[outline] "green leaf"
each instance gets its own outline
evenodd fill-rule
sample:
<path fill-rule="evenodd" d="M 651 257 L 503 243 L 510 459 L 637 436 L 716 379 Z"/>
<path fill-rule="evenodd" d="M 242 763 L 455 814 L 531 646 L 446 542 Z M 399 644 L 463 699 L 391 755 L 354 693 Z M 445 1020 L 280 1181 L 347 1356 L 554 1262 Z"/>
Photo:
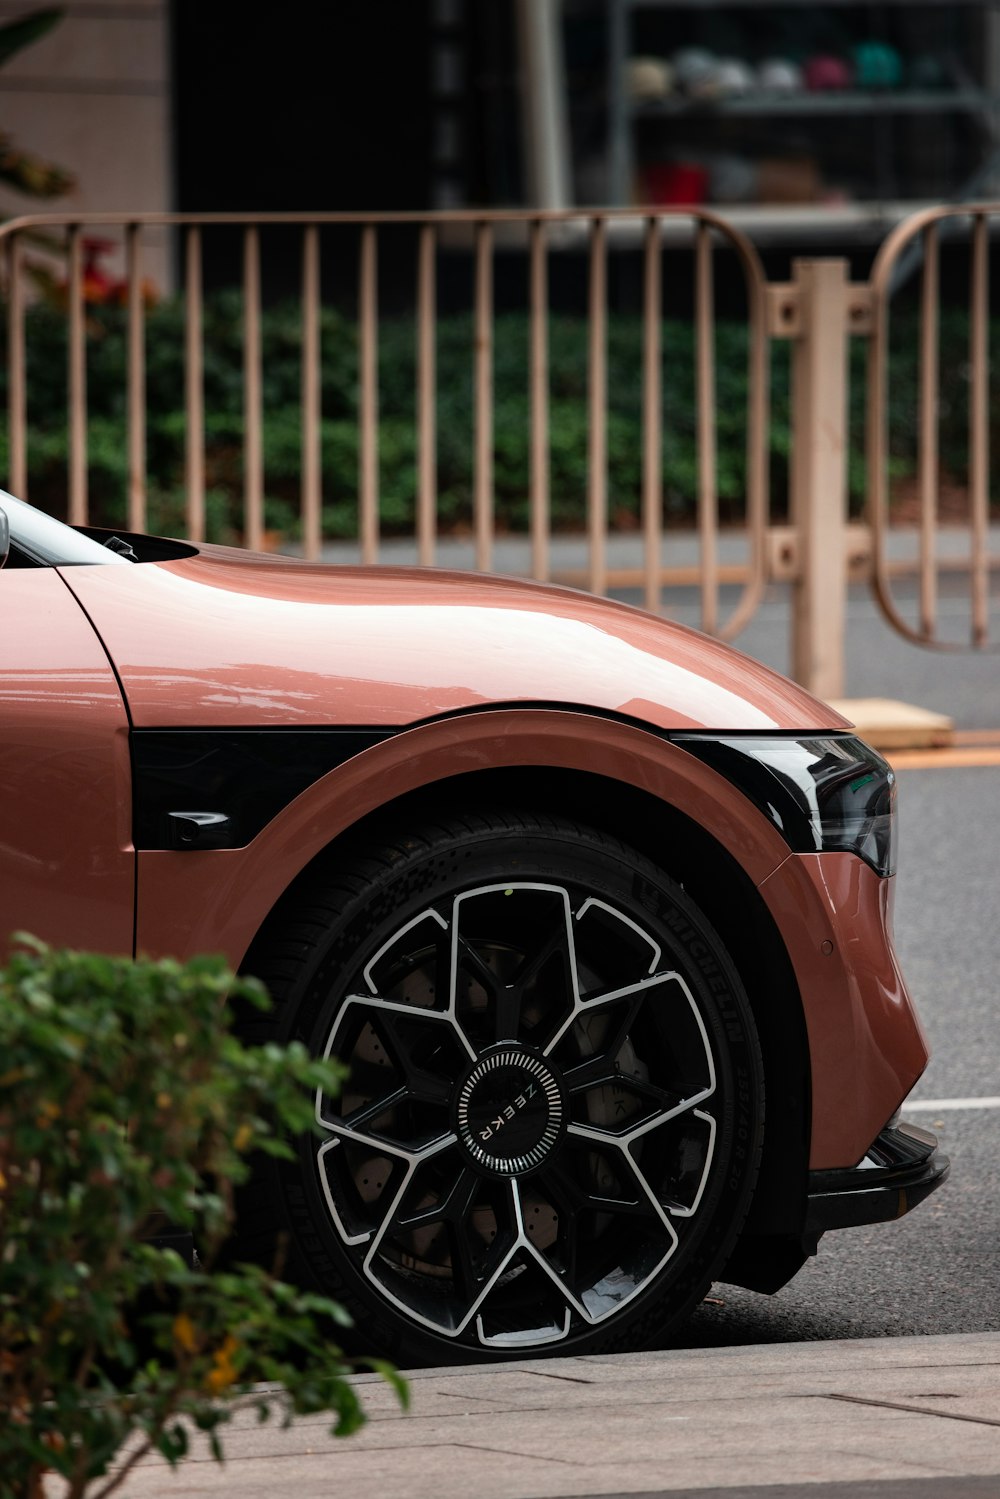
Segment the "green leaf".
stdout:
<path fill-rule="evenodd" d="M 64 16 L 66 12 L 61 8 L 46 8 L 32 13 L 0 26 L 0 67 L 16 54 L 39 39 L 53 29 Z"/>
<path fill-rule="evenodd" d="M 187 1453 L 189 1449 L 189 1442 L 186 1430 L 182 1424 L 178 1422 L 162 1431 L 156 1439 L 155 1445 L 171 1466 L 175 1466 Z"/>

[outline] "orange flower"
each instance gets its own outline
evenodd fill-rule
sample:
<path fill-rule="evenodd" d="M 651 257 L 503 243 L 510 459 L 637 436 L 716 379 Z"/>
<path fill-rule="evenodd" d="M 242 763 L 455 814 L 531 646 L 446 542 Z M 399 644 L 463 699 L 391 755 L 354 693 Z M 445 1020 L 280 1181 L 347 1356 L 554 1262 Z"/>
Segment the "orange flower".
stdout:
<path fill-rule="evenodd" d="M 228 1335 L 221 1346 L 213 1356 L 213 1366 L 206 1375 L 205 1386 L 211 1394 L 218 1395 L 234 1383 L 237 1377 L 237 1371 L 233 1362 L 233 1355 L 238 1347 L 237 1341 L 232 1335 Z"/>
<path fill-rule="evenodd" d="M 187 1314 L 181 1313 L 175 1317 L 172 1329 L 175 1342 L 187 1353 L 192 1354 L 197 1351 L 198 1343 L 196 1331 L 193 1324 Z"/>

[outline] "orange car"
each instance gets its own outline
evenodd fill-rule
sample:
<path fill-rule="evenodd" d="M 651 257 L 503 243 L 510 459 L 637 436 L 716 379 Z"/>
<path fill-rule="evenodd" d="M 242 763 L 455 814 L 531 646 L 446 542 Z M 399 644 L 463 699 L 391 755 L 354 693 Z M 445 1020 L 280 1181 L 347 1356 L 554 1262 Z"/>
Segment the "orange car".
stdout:
<path fill-rule="evenodd" d="M 891 943 L 894 783 L 890 768 L 834 711 L 760 665 L 697 633 L 609 601 L 518 581 L 411 570 L 331 568 L 176 541 L 75 530 L 0 494 L 0 683 L 3 695 L 1 868 L 3 924 L 63 944 L 156 955 L 215 951 L 267 982 L 275 1001 L 272 1030 L 350 1064 L 344 1095 L 315 1099 L 321 1137 L 301 1141 L 295 1161 L 266 1165 L 253 1189 L 262 1211 L 244 1213 L 241 1251 L 260 1256 L 277 1230 L 288 1232 L 290 1272 L 348 1302 L 373 1344 L 405 1362 L 624 1348 L 662 1338 L 718 1278 L 773 1292 L 792 1276 L 829 1228 L 896 1218 L 933 1190 L 948 1169 L 932 1137 L 895 1120 L 928 1055 Z"/>

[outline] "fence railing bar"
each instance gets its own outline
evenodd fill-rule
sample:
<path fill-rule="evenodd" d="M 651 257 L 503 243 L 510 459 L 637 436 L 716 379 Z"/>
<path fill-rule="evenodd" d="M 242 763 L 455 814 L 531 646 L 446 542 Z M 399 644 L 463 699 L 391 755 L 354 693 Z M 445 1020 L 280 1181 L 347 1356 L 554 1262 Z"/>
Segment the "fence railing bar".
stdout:
<path fill-rule="evenodd" d="M 549 407 L 548 306 L 548 249 L 545 222 L 535 219 L 530 225 L 529 256 L 530 301 L 530 513 L 532 577 L 545 582 L 550 577 L 550 462 Z"/>
<path fill-rule="evenodd" d="M 989 270 L 988 220 L 983 213 L 975 217 L 972 242 L 970 321 L 970 579 L 972 614 L 972 641 L 975 646 L 986 642 L 989 629 L 989 605 L 987 557 L 989 490 L 989 383 L 988 356 Z"/>
<path fill-rule="evenodd" d="M 146 391 L 144 301 L 142 269 L 141 225 L 129 224 L 126 229 L 127 343 L 127 367 L 128 529 L 143 533 L 147 528 L 146 436 Z"/>
<path fill-rule="evenodd" d="M 710 229 L 703 223 L 698 224 L 695 259 L 697 436 L 698 486 L 698 521 L 703 579 L 701 618 L 703 631 L 715 633 L 718 623 L 718 515 L 717 510 L 715 394 L 713 253 Z"/>
<path fill-rule="evenodd" d="M 73 222 L 83 227 L 111 227 L 134 221 L 146 227 L 211 226 L 304 226 L 308 225 L 349 227 L 390 225 L 420 227 L 423 223 L 474 228 L 481 223 L 519 227 L 536 218 L 550 224 L 579 225 L 583 230 L 593 221 L 594 208 L 540 209 L 504 209 L 474 208 L 463 210 L 335 211 L 175 213 L 163 212 L 128 213 L 114 212 L 83 212 L 73 215 Z M 646 205 L 596 210 L 607 223 L 640 222 L 654 212 L 663 222 L 678 221 L 687 231 L 693 218 L 691 208 Z M 30 229 L 67 226 L 66 215 L 56 213 L 21 215 L 0 224 L 0 239 Z M 751 242 L 722 215 L 699 207 L 698 220 L 713 227 L 733 242 L 749 247 Z M 965 207 L 963 213 L 974 211 L 974 207 Z"/>
<path fill-rule="evenodd" d="M 244 232 L 244 300 L 243 304 L 244 340 L 244 513 L 245 543 L 251 550 L 260 550 L 264 544 L 262 405 L 260 302 L 260 247 L 259 230 L 251 225 Z"/>
<path fill-rule="evenodd" d="M 767 584 L 767 529 L 769 517 L 769 482 L 770 363 L 767 333 L 764 282 L 748 263 L 745 267 L 748 299 L 748 395 L 746 449 L 746 512 L 749 546 L 748 573 L 740 600 L 719 631 L 720 638 L 733 639 L 752 618 L 763 597 Z M 725 581 L 721 565 L 718 574 L 720 582 Z"/>
<path fill-rule="evenodd" d="M 69 492 L 68 515 L 70 525 L 84 525 L 88 519 L 86 344 L 83 276 L 82 231 L 79 224 L 72 224 L 68 232 L 68 327 L 69 337 L 68 362 L 69 438 L 70 442 L 68 488 Z"/>
<path fill-rule="evenodd" d="M 888 481 L 887 477 L 889 304 L 895 258 L 905 247 L 907 241 L 898 227 L 883 246 L 876 260 L 870 283 L 873 291 L 872 326 L 868 344 L 865 430 L 866 512 L 871 531 L 872 559 L 872 586 L 878 608 L 892 627 L 912 643 L 923 643 L 924 637 L 899 613 L 893 593 L 887 554 L 888 510 Z"/>
<path fill-rule="evenodd" d="M 369 223 L 361 230 L 359 283 L 360 405 L 359 464 L 359 512 L 361 561 L 369 565 L 377 560 L 379 543 L 378 406 L 378 336 L 377 239 L 375 226 Z"/>
<path fill-rule="evenodd" d="M 22 240 L 17 234 L 7 242 L 8 304 L 7 308 L 8 364 L 8 465 L 10 490 L 25 501 L 28 497 L 27 470 L 27 401 Z"/>
<path fill-rule="evenodd" d="M 185 455 L 186 509 L 188 535 L 195 541 L 203 541 L 205 534 L 204 381 L 201 234 L 196 226 L 187 230 L 185 249 L 185 410 L 186 416 Z"/>
<path fill-rule="evenodd" d="M 321 307 L 319 229 L 310 224 L 303 232 L 302 295 L 302 466 L 301 514 L 304 556 L 312 561 L 321 554 L 322 512 L 321 443 L 320 311 Z"/>
<path fill-rule="evenodd" d="M 489 572 L 492 564 L 494 485 L 493 456 L 493 232 L 492 225 L 481 223 L 476 226 L 474 313 L 475 337 L 474 364 L 475 416 L 474 466 L 474 524 L 476 569 Z"/>
<path fill-rule="evenodd" d="M 661 559 L 663 492 L 662 465 L 662 258 L 659 219 L 650 217 L 646 224 L 644 244 L 643 335 L 643 439 L 642 518 L 644 542 L 644 596 L 646 609 L 658 613 L 661 606 Z"/>
<path fill-rule="evenodd" d="M 437 519 L 436 288 L 436 229 L 426 223 L 420 230 L 418 258 L 417 297 L 417 370 L 418 460 L 417 531 L 418 559 L 421 566 L 433 566 L 435 562 Z"/>
<path fill-rule="evenodd" d="M 939 475 L 938 422 L 939 372 L 939 238 L 937 225 L 932 223 L 924 231 L 924 260 L 921 289 L 918 483 L 920 498 L 920 630 L 927 639 L 933 638 L 936 628 L 937 606 L 937 574 L 936 551 L 937 505 Z"/>
<path fill-rule="evenodd" d="M 589 589 L 596 594 L 604 595 L 607 588 L 606 540 L 608 507 L 607 458 L 607 265 L 606 221 L 601 217 L 592 219 L 590 247 L 589 288 L 588 418 L 588 497 Z"/>

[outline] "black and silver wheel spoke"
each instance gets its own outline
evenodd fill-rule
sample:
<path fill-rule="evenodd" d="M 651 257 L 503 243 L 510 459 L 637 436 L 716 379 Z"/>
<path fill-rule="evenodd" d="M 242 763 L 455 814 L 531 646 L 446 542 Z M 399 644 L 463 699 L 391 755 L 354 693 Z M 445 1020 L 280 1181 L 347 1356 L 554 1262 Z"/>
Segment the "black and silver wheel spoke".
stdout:
<path fill-rule="evenodd" d="M 586 1007 L 587 1025 L 578 1025 L 559 1039 L 573 1042 L 575 1049 L 583 1057 L 578 1063 L 568 1057 L 563 1068 L 563 1074 L 570 1093 L 592 1086 L 596 1080 L 608 1081 L 608 1074 L 620 1073 L 620 1055 L 645 999 L 646 991 L 641 990 L 613 1000 L 594 1003 Z M 595 1045 L 591 1032 L 597 1019 L 604 1021 L 601 1028 L 604 1033 L 589 1057 L 584 1051 L 584 1045 Z M 565 1046 L 558 1050 L 550 1048 L 550 1053 L 560 1057 L 569 1049 Z M 577 1020 L 584 1012 L 579 1008 L 576 1012 Z"/>
<path fill-rule="evenodd" d="M 578 993 L 571 910 L 567 891 L 562 887 L 512 882 L 467 892 L 455 900 L 453 915 L 452 1005 L 457 1018 L 480 1049 L 494 1042 L 519 1040 L 536 1046 L 573 1009 Z"/>
<path fill-rule="evenodd" d="M 382 1117 L 390 1114 L 409 1097 L 409 1093 L 407 1087 L 398 1087 L 393 1092 L 375 1098 L 353 1110 L 338 1121 L 341 1127 L 356 1137 L 363 1136 L 368 1132 L 368 1127 L 376 1124 Z"/>
<path fill-rule="evenodd" d="M 321 1127 L 342 1133 L 346 1130 L 404 1146 L 427 1142 L 447 1132 L 448 1112 L 456 1071 L 468 1063 L 467 1043 L 449 1013 L 392 1003 L 376 995 L 349 995 L 328 1040 L 326 1056 L 338 1056 L 350 1065 L 350 1077 L 339 1100 L 316 1096 L 316 1118 Z"/>
<path fill-rule="evenodd" d="M 372 1007 L 373 1026 L 386 1041 L 394 1063 L 405 1078 L 405 1089 L 412 1099 L 447 1108 L 451 1094 L 451 1080 L 447 1072 L 444 1038 L 429 1031 L 425 1039 L 427 1052 L 425 1065 L 421 1065 L 422 1049 L 412 1046 L 415 1027 L 429 1024 L 421 1017 L 415 1020 L 413 1013 L 401 1014 L 388 1006 L 381 1004 Z M 430 1022 L 438 1030 L 441 1022 Z"/>

